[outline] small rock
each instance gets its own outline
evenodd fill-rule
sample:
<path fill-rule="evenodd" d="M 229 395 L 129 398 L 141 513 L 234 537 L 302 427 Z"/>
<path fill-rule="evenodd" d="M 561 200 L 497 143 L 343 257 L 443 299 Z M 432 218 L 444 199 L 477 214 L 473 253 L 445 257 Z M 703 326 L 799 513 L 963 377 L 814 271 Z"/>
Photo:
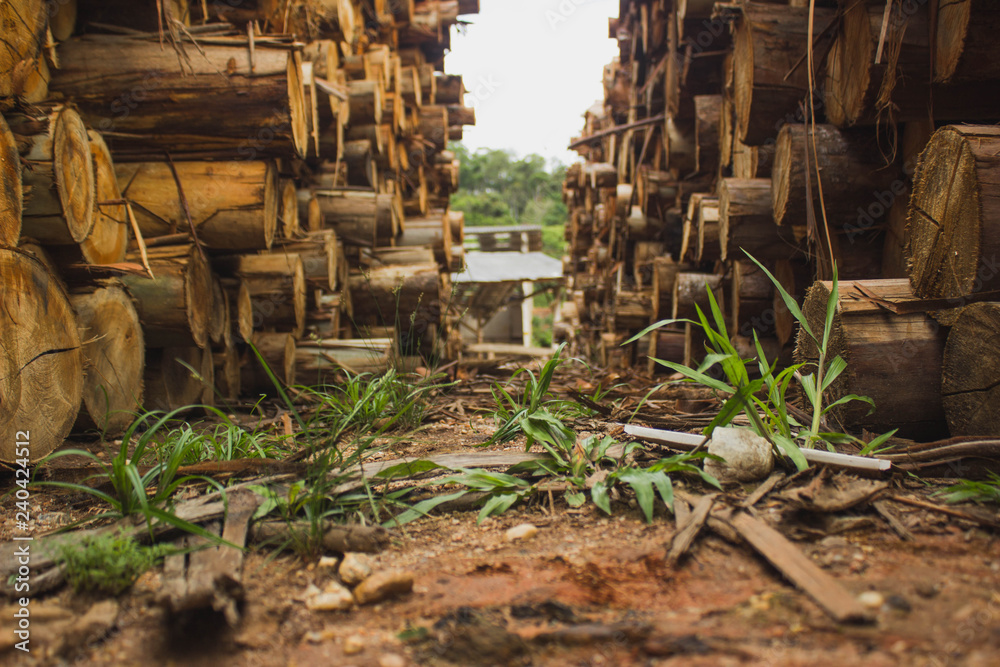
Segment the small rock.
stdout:
<path fill-rule="evenodd" d="M 369 604 L 410 592 L 413 588 L 414 576 L 412 572 L 400 570 L 387 570 L 373 574 L 360 583 L 354 590 L 354 596 L 359 604 Z"/>
<path fill-rule="evenodd" d="M 378 662 L 379 667 L 406 667 L 406 659 L 399 655 L 392 653 L 387 653 L 379 657 Z"/>
<path fill-rule="evenodd" d="M 363 652 L 365 647 L 362 639 L 356 635 L 352 635 L 345 638 L 343 643 L 342 650 L 345 655 L 354 655 Z"/>
<path fill-rule="evenodd" d="M 350 609 L 353 605 L 354 599 L 351 591 L 339 583 L 332 580 L 325 586 L 323 590 L 318 592 L 312 591 L 307 595 L 305 603 L 307 608 L 312 611 L 342 611 Z"/>
<path fill-rule="evenodd" d="M 881 608 L 885 600 L 883 595 L 876 591 L 865 591 L 859 595 L 857 599 L 861 604 L 870 609 L 876 610 Z"/>
<path fill-rule="evenodd" d="M 326 556 L 322 556 L 318 562 L 318 567 L 322 569 L 337 569 L 338 565 L 340 561 L 337 557 Z"/>
<path fill-rule="evenodd" d="M 916 586 L 915 590 L 918 595 L 924 598 L 929 599 L 938 595 L 940 591 L 940 587 L 936 584 L 926 583 L 921 583 Z"/>
<path fill-rule="evenodd" d="M 529 523 L 523 523 L 506 530 L 506 541 L 528 540 L 534 538 L 539 532 L 537 527 Z"/>
<path fill-rule="evenodd" d="M 906 598 L 898 594 L 888 595 L 885 601 L 888 606 L 893 609 L 904 613 L 908 613 L 912 611 L 912 606 Z"/>
<path fill-rule="evenodd" d="M 374 568 L 374 563 L 371 557 L 365 554 L 350 552 L 345 554 L 343 560 L 340 564 L 338 572 L 343 583 L 349 586 L 355 586 L 371 575 Z"/>
<path fill-rule="evenodd" d="M 773 471 L 774 457 L 770 443 L 752 431 L 742 428 L 719 427 L 715 429 L 707 447 L 707 453 L 723 458 L 725 462 L 716 461 L 711 459 L 705 460 L 704 471 L 722 481 L 750 482 L 766 478 Z"/>

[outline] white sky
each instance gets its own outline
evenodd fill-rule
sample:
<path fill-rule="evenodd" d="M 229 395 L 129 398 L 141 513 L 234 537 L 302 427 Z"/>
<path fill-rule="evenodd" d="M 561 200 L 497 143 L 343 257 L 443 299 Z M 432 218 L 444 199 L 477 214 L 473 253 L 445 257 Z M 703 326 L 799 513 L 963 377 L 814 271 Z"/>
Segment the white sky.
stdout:
<path fill-rule="evenodd" d="M 578 159 L 577 153 L 565 150 L 572 136 L 579 136 L 583 124 L 582 115 L 597 99 L 603 99 L 602 69 L 618 52 L 617 42 L 608 38 L 608 18 L 618 14 L 619 0 L 481 0 L 481 13 L 462 18 L 471 21 L 464 36 L 452 27 L 451 51 L 445 59 L 445 71 L 463 75 L 468 93 L 465 104 L 476 107 L 477 126 L 465 128 L 463 143 L 472 150 L 479 148 L 511 149 L 522 157 L 532 152 L 568 165 Z"/>

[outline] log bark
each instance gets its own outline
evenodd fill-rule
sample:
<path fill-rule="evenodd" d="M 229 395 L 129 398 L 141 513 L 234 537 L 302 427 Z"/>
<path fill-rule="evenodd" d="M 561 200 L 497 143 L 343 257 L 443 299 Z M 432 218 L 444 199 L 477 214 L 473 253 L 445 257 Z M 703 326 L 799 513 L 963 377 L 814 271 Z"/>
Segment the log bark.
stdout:
<path fill-rule="evenodd" d="M 206 388 L 204 382 L 196 375 L 202 371 L 206 354 L 211 360 L 211 352 L 194 346 L 189 347 L 175 347 L 153 348 L 147 350 L 146 363 L 143 382 L 145 390 L 145 410 L 171 411 L 201 403 Z"/>
<path fill-rule="evenodd" d="M 392 362 L 392 341 L 388 339 L 358 339 L 321 340 L 313 344 L 300 346 L 295 350 L 297 376 L 300 382 L 316 384 L 327 381 L 338 371 L 345 370 L 353 374 L 366 373 L 383 373 Z"/>
<path fill-rule="evenodd" d="M 996 37 L 1000 28 L 1000 7 L 988 0 L 959 0 L 955 2 L 937 3 L 937 12 L 934 63 L 935 81 L 942 83 L 995 80 L 1000 77 L 1000 64 L 996 57 Z"/>
<path fill-rule="evenodd" d="M 799 103 L 808 94 L 808 71 L 804 63 L 808 38 L 808 9 L 752 2 L 743 5 L 742 17 L 735 26 L 734 43 L 734 95 L 737 138 L 749 145 L 759 145 L 774 137 L 788 116 L 794 117 Z M 833 20 L 836 14 L 834 10 L 816 9 L 814 22 L 817 31 L 821 30 Z M 831 44 L 830 39 L 824 36 L 814 42 L 814 60 L 820 63 Z"/>
<path fill-rule="evenodd" d="M 773 333 L 773 326 L 768 325 L 768 319 L 773 325 L 773 313 L 767 317 L 772 308 L 775 292 L 773 285 L 763 271 L 753 263 L 747 260 L 738 260 L 733 262 L 731 274 L 730 303 L 730 335 L 752 339 L 755 330 L 762 337 Z"/>
<path fill-rule="evenodd" d="M 787 259 L 804 254 L 804 246 L 796 237 L 791 228 L 777 227 L 773 218 L 771 183 L 768 179 L 732 179 L 721 179 L 719 186 L 720 222 L 719 240 L 723 259 L 745 259 L 747 253 L 760 260 Z"/>
<path fill-rule="evenodd" d="M 301 337 L 305 328 L 307 295 L 303 258 L 296 254 L 276 252 L 266 254 L 253 255 L 249 254 L 218 257 L 213 261 L 220 273 L 237 277 L 246 285 L 253 303 L 253 329 L 269 328 L 291 333 L 297 338 Z"/>
<path fill-rule="evenodd" d="M 69 39 L 58 47 L 62 66 L 53 77 L 50 90 L 76 102 L 86 122 L 103 134 L 117 159 L 150 159 L 150 155 L 208 154 L 250 160 L 270 156 L 306 156 L 308 136 L 308 116 L 301 76 L 301 57 L 299 51 L 259 41 L 252 50 L 246 40 L 227 39 L 227 43 L 199 43 L 198 47 L 186 42 L 162 49 L 157 39 L 102 36 Z"/>
<path fill-rule="evenodd" d="M 326 224 L 333 227 L 344 244 L 366 247 L 373 247 L 377 245 L 388 245 L 400 229 L 402 215 L 392 195 L 355 190 L 319 190 L 313 191 Z"/>
<path fill-rule="evenodd" d="M 952 298 L 954 307 L 931 313 L 940 323 L 950 325 L 956 321 L 964 297 L 975 292 L 1000 289 L 1000 271 L 997 267 L 997 258 L 1000 254 L 1000 129 L 993 126 L 947 126 L 936 131 L 920 157 L 910 202 L 907 235 L 910 280 L 915 294 L 921 298 Z"/>
<path fill-rule="evenodd" d="M 702 198 L 697 209 L 697 232 L 696 259 L 700 262 L 713 262 L 723 257 L 721 246 L 719 202 L 717 198 Z"/>
<path fill-rule="evenodd" d="M 20 459 L 39 460 L 63 444 L 77 417 L 83 392 L 83 352 L 71 305 L 58 282 L 39 261 L 19 250 L 0 248 L 0 271 L 3 307 L 0 311 L 0 340 L 4 341 L 0 354 L 0 402 L 4 407 L 0 414 L 0 460 L 11 464 Z"/>
<path fill-rule="evenodd" d="M 83 407 L 76 421 L 76 429 L 98 429 L 104 437 L 113 437 L 122 433 L 135 418 L 135 413 L 143 404 L 143 388 L 142 381 L 145 364 L 145 349 L 144 338 L 139 318 L 131 298 L 121 283 L 112 282 L 97 288 L 70 296 L 82 342 L 85 379 L 83 390 Z"/>
<path fill-rule="evenodd" d="M 711 290 L 720 308 L 724 313 L 725 303 L 723 297 L 723 276 L 715 274 L 679 272 L 676 277 L 672 298 L 672 319 L 689 319 L 697 321 L 698 317 L 696 305 L 707 317 L 711 317 L 708 291 Z"/>
<path fill-rule="evenodd" d="M 32 115 L 13 116 L 8 119 L 25 164 L 22 176 L 25 198 L 22 214 L 22 233 L 44 244 L 72 244 L 84 242 L 93 230 L 96 191 L 94 168 L 88 135 L 82 119 L 72 108 L 59 105 Z"/>
<path fill-rule="evenodd" d="M 19 2 L 6 2 L 0 5 L 0 23 L 4 28 L 4 45 L 0 52 L 0 108 L 5 109 L 12 105 L 15 98 L 22 96 L 27 78 L 38 62 L 44 58 L 40 50 L 45 43 L 45 36 L 48 23 L 48 3 L 44 0 L 23 0 Z"/>
<path fill-rule="evenodd" d="M 867 396 L 875 402 L 875 410 L 870 414 L 870 404 L 855 401 L 836 407 L 829 413 L 847 429 L 865 429 L 879 433 L 898 427 L 900 436 L 930 440 L 945 433 L 945 422 L 941 396 L 941 377 L 946 331 L 924 313 L 897 315 L 872 302 L 866 295 L 873 294 L 879 297 L 912 296 L 908 282 L 904 280 L 875 280 L 871 281 L 841 281 L 827 355 L 828 361 L 839 355 L 847 362 L 847 369 L 835 380 L 826 393 L 827 403 L 849 394 Z M 822 331 L 831 286 L 830 282 L 816 282 L 807 293 L 802 310 L 813 331 Z M 815 342 L 800 331 L 795 352 L 795 362 L 810 364 L 802 372 L 813 372 L 818 355 Z"/>
<path fill-rule="evenodd" d="M 175 347 L 178 341 L 189 341 L 201 349 L 208 345 L 208 330 L 212 301 L 212 273 L 208 262 L 194 245 L 149 248 L 149 264 L 154 277 L 129 275 L 123 276 L 122 280 L 135 300 L 147 347 Z M 139 252 L 128 255 L 129 262 L 142 263 Z"/>
<path fill-rule="evenodd" d="M 123 196 L 133 203 L 135 217 L 145 238 L 187 232 L 190 228 L 187 215 L 189 213 L 199 241 L 209 248 L 236 250 L 251 250 L 271 247 L 275 236 L 281 199 L 276 166 L 272 161 L 221 161 L 173 162 L 173 169 L 168 162 L 141 162 L 116 164 L 116 172 Z M 181 190 L 187 205 L 187 213 L 181 204 Z M 180 182 L 180 192 L 174 177 L 174 170 Z"/>
<path fill-rule="evenodd" d="M 355 327 L 396 327 L 402 337 L 401 344 L 406 348 L 433 340 L 441 320 L 441 311 L 443 296 L 440 271 L 437 264 L 420 264 L 416 265 L 403 265 L 374 268 L 364 274 L 350 276 L 347 284 L 353 309 L 353 319 Z"/>
<path fill-rule="evenodd" d="M 653 261 L 652 302 L 653 312 L 651 318 L 655 321 L 673 316 L 673 300 L 674 288 L 680 268 L 670 257 L 660 257 Z"/>
<path fill-rule="evenodd" d="M 651 292 L 635 292 L 620 290 L 615 294 L 612 312 L 612 330 L 618 332 L 625 332 L 634 333 L 648 326 L 651 321 L 653 308 Z"/>
<path fill-rule="evenodd" d="M 723 104 L 721 95 L 701 95 L 694 98 L 696 121 L 695 129 L 696 139 L 696 171 L 705 174 L 715 174 L 719 171 L 721 154 L 720 147 L 720 124 Z"/>
<path fill-rule="evenodd" d="M 1000 436 L 1000 385 L 997 381 L 1000 364 L 1000 303 L 977 303 L 963 310 L 949 333 L 944 350 L 941 389 L 943 407 L 951 436 Z"/>
<path fill-rule="evenodd" d="M 951 84 L 932 86 L 929 4 L 915 3 L 915 11 L 904 3 L 894 3 L 887 22 L 882 61 L 875 65 L 877 49 L 882 37 L 885 4 L 858 2 L 845 7 L 836 42 L 827 61 L 825 110 L 828 121 L 838 126 L 882 124 L 933 117 L 939 120 L 971 121 L 995 119 L 1000 108 L 1000 93 L 995 86 L 983 86 L 975 81 L 955 81 Z M 944 6 L 962 3 L 944 2 Z M 986 76 L 991 69 L 994 65 L 985 69 Z"/>
<path fill-rule="evenodd" d="M 331 229 L 314 232 L 310 232 L 298 240 L 281 244 L 272 249 L 272 253 L 281 253 L 299 256 L 303 263 L 304 276 L 309 288 L 335 291 L 338 287 L 338 278 L 340 274 L 338 244 L 336 232 Z"/>
<path fill-rule="evenodd" d="M 815 136 L 805 124 L 784 125 L 778 137 L 771 183 L 775 222 L 779 225 L 790 225 L 805 228 L 807 219 L 806 182 L 809 178 L 815 214 L 820 225 L 823 219 L 820 198 L 820 185 L 816 177 L 817 168 L 822 175 L 821 182 L 826 219 L 831 229 L 853 228 L 862 231 L 867 208 L 874 202 L 885 212 L 897 196 L 903 193 L 906 185 L 898 164 L 888 160 L 870 131 L 839 130 L 831 125 L 815 125 Z M 809 149 L 808 174 L 806 156 Z M 814 140 L 816 153 L 812 152 Z"/>
<path fill-rule="evenodd" d="M 296 385 L 296 352 L 297 346 L 295 337 L 286 333 L 270 333 L 258 332 L 254 334 L 253 343 L 270 370 L 285 386 Z M 241 386 L 246 392 L 274 395 L 276 391 L 273 382 L 252 350 L 248 350 L 241 368 Z"/>
<path fill-rule="evenodd" d="M 20 237 L 22 222 L 22 213 L 23 195 L 20 157 L 14 137 L 2 115 L 0 115 L 0 245 L 16 246 Z"/>

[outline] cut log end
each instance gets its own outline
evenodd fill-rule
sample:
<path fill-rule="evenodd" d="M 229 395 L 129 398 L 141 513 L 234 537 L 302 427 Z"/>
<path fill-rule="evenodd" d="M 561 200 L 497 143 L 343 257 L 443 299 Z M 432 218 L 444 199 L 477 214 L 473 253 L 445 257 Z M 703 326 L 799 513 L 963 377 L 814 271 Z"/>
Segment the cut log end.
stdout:
<path fill-rule="evenodd" d="M 82 341 L 86 375 L 83 393 L 83 408 L 77 421 L 78 428 L 96 428 L 106 435 L 121 434 L 133 420 L 135 410 L 142 404 L 143 394 L 142 380 L 145 363 L 144 337 L 136 310 L 124 288 L 117 285 L 110 285 L 87 293 L 72 296 L 71 300 L 76 313 Z"/>
<path fill-rule="evenodd" d="M 14 138 L 5 120 L 0 115 L 0 244 L 8 246 L 16 246 L 21 233 L 22 205 L 22 187 L 20 159 Z"/>
<path fill-rule="evenodd" d="M 66 295 L 47 269 L 30 255 L 14 249 L 0 249 L 0 275 L 4 287 L 2 295 L 3 306 L 0 310 L 0 339 L 4 342 L 0 353 L 0 461 L 12 462 L 25 457 L 19 450 L 27 446 L 27 458 L 36 462 L 61 445 L 76 419 L 83 394 L 83 354 L 72 308 Z"/>
<path fill-rule="evenodd" d="M 62 109 L 54 123 L 53 134 L 53 165 L 56 183 L 67 228 L 74 242 L 81 243 L 89 237 L 95 222 L 94 214 L 96 193 L 94 167 L 90 142 L 86 128 L 78 113 L 68 107 Z"/>
<path fill-rule="evenodd" d="M 117 202 L 123 198 L 118 185 L 111 155 L 101 135 L 94 131 L 88 131 L 91 153 L 94 165 L 96 192 L 96 203 L 93 229 L 86 239 L 78 245 L 85 261 L 91 264 L 112 264 L 124 261 L 127 250 L 129 228 L 125 206 Z"/>

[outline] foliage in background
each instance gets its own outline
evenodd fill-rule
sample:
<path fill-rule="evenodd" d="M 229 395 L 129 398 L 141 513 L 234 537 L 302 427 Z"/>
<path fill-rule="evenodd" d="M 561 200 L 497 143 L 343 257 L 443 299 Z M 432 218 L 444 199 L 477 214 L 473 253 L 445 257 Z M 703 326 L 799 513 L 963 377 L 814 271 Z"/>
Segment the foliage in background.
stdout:
<path fill-rule="evenodd" d="M 543 251 L 555 257 L 561 257 L 565 244 L 562 233 L 569 212 L 562 200 L 562 186 L 566 168 L 559 163 L 547 164 L 545 158 L 535 154 L 519 159 L 511 151 L 481 149 L 471 152 L 460 143 L 453 143 L 449 147 L 460 161 L 460 190 L 451 197 L 451 208 L 464 212 L 467 226 L 498 226 L 524 224 L 540 225 L 543 229 Z"/>
<path fill-rule="evenodd" d="M 625 343 L 631 343 L 657 328 L 677 322 L 684 322 L 700 328 L 706 336 L 707 355 L 696 370 L 672 361 L 653 359 L 658 363 L 684 376 L 685 380 L 703 385 L 726 397 L 718 414 L 703 432 L 710 436 L 716 427 L 728 425 L 741 411 L 747 416 L 754 431 L 769 441 L 779 454 L 785 453 L 801 471 L 809 466 L 799 447 L 811 448 L 823 443 L 833 452 L 833 443 L 849 441 L 860 444 L 865 455 L 875 451 L 896 432 L 891 431 L 865 443 L 850 435 L 821 431 L 823 417 L 833 408 L 851 401 L 863 401 L 875 407 L 870 398 L 849 394 L 827 404 L 824 395 L 848 366 L 840 355 L 828 361 L 828 347 L 837 306 L 838 290 L 837 269 L 834 265 L 832 287 L 825 314 L 823 330 L 820 335 L 813 331 L 797 303 L 767 269 L 748 254 L 749 258 L 768 276 L 789 311 L 798 322 L 801 331 L 815 343 L 818 351 L 818 362 L 792 365 L 776 373 L 778 360 L 769 363 L 754 330 L 755 357 L 743 359 L 730 340 L 724 317 L 712 291 L 707 289 L 711 321 L 696 304 L 698 321 L 683 319 L 662 321 L 648 327 Z M 811 408 L 811 424 L 801 425 L 787 409 L 787 393 L 793 378 L 797 381 Z M 726 381 L 711 376 L 708 369 L 720 365 Z M 750 370 L 754 365 L 760 376 L 752 380 Z"/>
<path fill-rule="evenodd" d="M 141 574 L 157 564 L 167 555 L 173 552 L 173 547 L 166 545 L 143 546 L 132 538 L 120 533 L 107 533 L 102 535 L 86 537 L 75 543 L 61 544 L 54 560 L 62 567 L 67 581 L 76 593 L 92 593 L 111 596 L 119 595 L 131 587 Z"/>

